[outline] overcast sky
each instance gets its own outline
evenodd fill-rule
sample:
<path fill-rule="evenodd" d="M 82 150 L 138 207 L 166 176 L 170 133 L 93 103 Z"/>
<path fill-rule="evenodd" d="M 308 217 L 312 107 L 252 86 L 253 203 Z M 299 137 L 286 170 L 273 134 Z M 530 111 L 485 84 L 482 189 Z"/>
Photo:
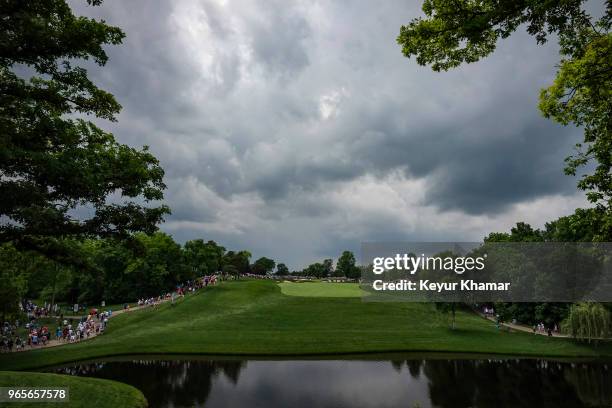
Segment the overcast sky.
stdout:
<path fill-rule="evenodd" d="M 583 194 L 576 191 L 575 180 L 563 174 L 563 160 L 581 138 L 580 129 L 560 127 L 540 117 L 537 107 L 539 89 L 552 81 L 559 56 L 555 43 L 541 47 L 521 29 L 486 60 L 445 73 L 436 73 L 403 57 L 395 41 L 401 25 L 420 15 L 419 1 L 319 0 L 298 1 L 164 0 L 106 1 L 102 7 L 87 7 L 80 1 L 73 3 L 77 13 L 103 18 L 110 24 L 120 26 L 127 35 L 123 45 L 108 49 L 110 60 L 105 67 L 89 71 L 99 86 L 113 93 L 124 108 L 116 123 L 100 123 L 120 141 L 135 146 L 149 145 L 166 170 L 166 201 L 173 211 L 161 228 L 180 242 L 195 238 L 212 239 L 230 249 L 250 249 L 255 257 L 268 256 L 295 269 L 349 249 L 357 253 L 362 241 L 479 241 L 491 231 L 506 231 L 519 220 L 538 226 L 585 205 Z"/>

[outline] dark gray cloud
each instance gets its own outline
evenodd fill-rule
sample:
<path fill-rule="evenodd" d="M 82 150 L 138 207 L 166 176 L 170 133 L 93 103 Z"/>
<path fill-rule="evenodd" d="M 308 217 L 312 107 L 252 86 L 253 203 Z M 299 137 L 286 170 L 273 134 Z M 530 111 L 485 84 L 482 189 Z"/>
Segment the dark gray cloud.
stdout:
<path fill-rule="evenodd" d="M 521 220 L 540 222 L 565 213 L 583 201 L 575 193 L 575 180 L 563 175 L 563 159 L 580 136 L 580 130 L 560 127 L 540 117 L 537 108 L 538 91 L 552 80 L 558 55 L 553 43 L 540 47 L 523 31 L 500 44 L 494 56 L 447 73 L 435 73 L 403 57 L 395 41 L 400 25 L 420 14 L 416 3 L 397 0 L 376 4 L 366 0 L 280 1 L 183 0 L 179 2 L 132 0 L 128 2 L 108 1 L 96 9 L 75 1 L 77 12 L 102 18 L 123 28 L 127 35 L 123 46 L 109 48 L 110 63 L 102 69 L 91 67 L 92 76 L 104 88 L 115 94 L 124 108 L 117 123 L 101 123 L 121 141 L 133 145 L 148 144 L 166 169 L 167 203 L 174 209 L 163 228 L 182 240 L 198 237 L 217 240 L 232 248 L 250 247 L 257 256 L 269 255 L 297 267 L 323 256 L 337 256 L 344 248 L 358 249 L 360 241 L 387 240 L 472 240 Z"/>
<path fill-rule="evenodd" d="M 309 64 L 309 60 L 305 42 L 311 35 L 310 27 L 307 21 L 297 10 L 292 10 L 284 1 L 266 1 L 265 13 L 250 24 L 249 34 L 252 40 L 252 49 L 256 60 L 262 63 L 271 71 L 287 75 L 287 80 L 291 80 L 290 76 L 298 75 L 300 71 Z"/>

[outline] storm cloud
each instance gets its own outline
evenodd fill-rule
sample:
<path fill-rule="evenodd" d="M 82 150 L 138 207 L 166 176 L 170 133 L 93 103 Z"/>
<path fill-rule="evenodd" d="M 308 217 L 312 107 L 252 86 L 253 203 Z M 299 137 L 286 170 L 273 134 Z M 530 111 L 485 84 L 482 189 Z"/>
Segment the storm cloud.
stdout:
<path fill-rule="evenodd" d="M 576 180 L 563 174 L 563 160 L 581 136 L 580 128 L 563 128 L 540 117 L 537 107 L 538 90 L 551 82 L 559 56 L 553 42 L 541 47 L 522 30 L 500 44 L 495 53 L 483 61 L 440 74 L 403 57 L 395 40 L 401 26 L 420 14 L 417 2 L 397 1 L 378 3 L 363 0 L 309 1 L 119 1 L 107 0 L 101 7 L 88 7 L 83 1 L 72 2 L 77 13 L 98 18 L 120 27 L 128 34 L 123 45 L 107 49 L 111 60 L 102 68 L 90 67 L 90 74 L 101 87 L 113 93 L 124 108 L 116 123 L 99 122 L 122 142 L 136 146 L 149 145 L 166 170 L 166 202 L 174 210 L 161 227 L 180 241 L 195 238 L 213 239 L 232 249 L 250 248 L 256 257 L 266 255 L 296 268 L 324 257 L 336 257 L 344 249 L 358 250 L 361 241 L 390 240 L 478 240 L 491 231 L 506 230 L 518 220 L 540 225 L 585 204 L 581 194 L 576 191 Z"/>

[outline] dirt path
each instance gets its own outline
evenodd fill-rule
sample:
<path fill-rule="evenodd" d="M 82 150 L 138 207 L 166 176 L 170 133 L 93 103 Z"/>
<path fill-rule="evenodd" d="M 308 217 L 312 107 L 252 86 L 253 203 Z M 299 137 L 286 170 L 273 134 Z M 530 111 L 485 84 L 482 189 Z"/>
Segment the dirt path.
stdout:
<path fill-rule="evenodd" d="M 533 334 L 533 328 L 525 325 L 516 324 L 508 323 L 501 323 L 501 326 L 514 330 L 518 331 L 527 332 Z M 555 332 L 552 332 L 552 337 L 566 338 L 570 336 L 563 334 Z M 491 316 L 486 316 L 480 313 L 479 314 L 483 317 L 490 321 L 495 322 L 495 318 Z M 548 336 L 547 332 L 536 331 L 535 335 L 539 335 Z"/>
<path fill-rule="evenodd" d="M 28 346 L 27 344 L 20 350 L 16 350 L 14 346 L 11 352 L 23 352 L 45 348 L 47 348 L 65 345 L 76 344 L 92 339 L 101 334 L 95 333 L 88 337 L 78 340 L 73 343 L 67 341 L 52 339 L 47 341 L 45 345 L 40 344 L 36 346 Z M 118 315 L 131 312 L 149 308 L 156 308 L 152 305 L 145 305 L 141 306 L 130 307 L 129 309 L 121 309 L 117 311 L 113 311 L 109 319 Z M 80 320 L 83 316 L 64 316 L 64 319 L 78 319 Z M 170 299 L 162 299 L 159 304 L 164 303 L 170 301 Z M 54 337 L 54 334 L 50 332 L 50 337 Z"/>

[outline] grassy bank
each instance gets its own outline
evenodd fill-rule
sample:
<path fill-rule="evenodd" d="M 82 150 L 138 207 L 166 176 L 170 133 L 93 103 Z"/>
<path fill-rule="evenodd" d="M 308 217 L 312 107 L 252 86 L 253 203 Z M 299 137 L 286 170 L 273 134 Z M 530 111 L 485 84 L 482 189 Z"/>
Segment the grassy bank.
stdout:
<path fill-rule="evenodd" d="M 113 408 L 120 407 L 133 408 L 146 407 L 147 403 L 143 394 L 134 387 L 113 381 L 91 378 L 86 378 L 52 374 L 0 371 L 0 387 L 13 387 L 22 388 L 26 387 L 39 388 L 68 388 L 69 396 L 69 402 L 31 402 L 5 403 L 9 405 L 14 405 L 20 407 L 42 407 L 89 408 L 93 407 L 102 408 Z"/>
<path fill-rule="evenodd" d="M 241 281 L 223 283 L 186 298 L 176 306 L 165 304 L 154 310 L 143 310 L 117 316 L 111 320 L 110 327 L 104 335 L 83 343 L 0 356 L 0 369 L 28 369 L 120 354 L 173 353 L 247 355 L 292 355 L 376 353 L 410 351 L 434 351 L 502 354 L 555 357 L 589 357 L 612 356 L 612 345 L 608 343 L 597 347 L 568 340 L 522 333 L 499 332 L 493 324 L 471 313 L 460 311 L 457 316 L 457 330 L 450 330 L 432 304 L 363 302 L 357 297 L 305 297 L 284 295 L 276 283 L 269 281 Z"/>

